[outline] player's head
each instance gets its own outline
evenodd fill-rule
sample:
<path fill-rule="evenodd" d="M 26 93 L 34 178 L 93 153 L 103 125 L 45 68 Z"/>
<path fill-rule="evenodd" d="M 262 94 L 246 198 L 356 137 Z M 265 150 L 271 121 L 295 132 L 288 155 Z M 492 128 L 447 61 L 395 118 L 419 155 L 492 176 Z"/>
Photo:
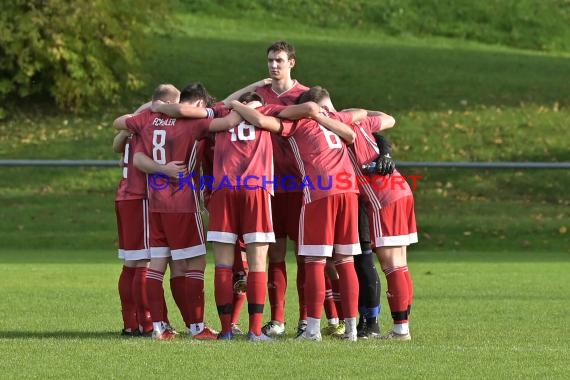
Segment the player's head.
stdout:
<path fill-rule="evenodd" d="M 170 84 L 159 84 L 155 89 L 152 97 L 152 101 L 161 101 L 167 103 L 178 103 L 180 96 L 180 92 L 174 85 Z"/>
<path fill-rule="evenodd" d="M 267 59 L 270 78 L 275 80 L 290 79 L 291 75 L 291 70 L 294 66 L 296 57 L 295 52 L 295 48 L 289 43 L 285 41 L 277 41 L 267 48 Z"/>
<path fill-rule="evenodd" d="M 262 97 L 262 96 L 255 92 L 246 92 L 241 95 L 238 99 L 239 103 L 247 104 L 256 101 L 261 103 L 262 105 L 266 103 L 264 101 Z"/>
<path fill-rule="evenodd" d="M 299 104 L 307 102 L 312 101 L 322 106 L 324 102 L 328 99 L 330 99 L 330 95 L 328 91 L 324 88 L 320 86 L 315 86 L 301 94 L 298 100 Z"/>
<path fill-rule="evenodd" d="M 180 96 L 180 103 L 196 103 L 197 106 L 208 107 L 212 106 L 215 101 L 215 98 L 211 96 L 203 84 L 199 82 L 195 82 L 188 85 L 181 91 Z"/>

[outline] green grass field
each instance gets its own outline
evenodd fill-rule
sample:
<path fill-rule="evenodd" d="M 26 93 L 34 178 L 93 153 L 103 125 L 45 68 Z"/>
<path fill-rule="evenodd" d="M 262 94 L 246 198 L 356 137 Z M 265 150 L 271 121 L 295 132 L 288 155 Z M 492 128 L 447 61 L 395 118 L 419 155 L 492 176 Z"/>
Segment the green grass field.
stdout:
<path fill-rule="evenodd" d="M 116 285 L 121 263 L 115 259 L 116 237 L 113 203 L 120 172 L 117 168 L 0 168 L 0 289 L 4 298 L 0 304 L 0 378 L 164 378 L 188 376 L 199 378 L 496 378 L 568 378 L 569 337 L 567 309 L 570 261 L 569 170 L 475 170 L 408 168 L 403 173 L 423 175 L 415 194 L 420 243 L 410 249 L 410 265 L 416 286 L 412 320 L 413 341 L 405 343 L 379 341 L 350 343 L 327 340 L 319 344 L 301 344 L 291 340 L 296 322 L 296 293 L 290 285 L 287 301 L 288 337 L 274 344 L 193 342 L 184 336 L 174 342 L 118 338 L 121 322 Z M 286 38 L 296 45 L 298 58 L 293 76 L 306 84 L 327 86 L 338 108 L 356 106 L 380 109 L 397 117 L 397 126 L 386 134 L 393 142 L 397 161 L 570 161 L 570 81 L 570 59 L 567 36 L 568 7 L 557 0 L 539 6 L 528 1 L 518 2 L 516 12 L 506 21 L 504 3 L 467 2 L 476 15 L 494 6 L 488 29 L 477 17 L 458 26 L 452 5 L 440 3 L 428 18 L 439 12 L 446 17 L 430 31 L 406 28 L 393 14 L 385 27 L 374 26 L 376 13 L 368 14 L 360 26 L 355 2 L 316 1 L 299 20 L 284 19 L 258 5 L 247 10 L 248 21 L 222 2 L 196 2 L 177 14 L 174 33 L 158 33 L 146 39 L 146 86 L 137 92 L 124 94 L 123 105 L 79 116 L 27 101 L 8 119 L 0 121 L 0 158 L 119 159 L 110 150 L 113 134 L 110 121 L 146 101 L 156 83 L 170 82 L 180 87 L 199 79 L 219 98 L 266 75 L 265 48 L 276 39 Z M 207 319 L 215 328 L 219 327 L 213 301 L 211 265 L 207 273 Z M 347 15 L 331 14 L 334 20 L 349 20 L 328 25 L 324 16 L 308 23 L 328 3 L 347 10 Z M 420 16 L 419 9 L 432 3 L 409 0 L 401 4 L 409 23 Z M 183 323 L 167 291 L 171 319 L 180 330 Z M 385 332 L 391 323 L 384 295 L 382 325 Z M 289 265 L 290 284 L 294 283 L 295 265 Z M 540 51 L 512 47 L 537 47 Z"/>
<path fill-rule="evenodd" d="M 181 334 L 175 342 L 156 342 L 143 338 L 120 338 L 117 333 L 121 324 L 116 283 L 121 264 L 112 258 L 113 252 L 94 250 L 3 250 L 0 262 L 3 301 L 0 305 L 0 344 L 3 352 L 0 370 L 4 378 L 52 378 L 69 377 L 92 378 L 177 378 L 185 376 L 196 378 L 350 378 L 566 378 L 569 373 L 567 362 L 570 334 L 566 326 L 570 263 L 567 254 L 551 252 L 536 252 L 527 254 L 472 251 L 467 258 L 448 251 L 439 252 L 436 256 L 415 248 L 410 255 L 416 291 L 412 320 L 413 342 L 376 341 L 349 343 L 328 339 L 321 343 L 295 342 L 292 337 L 296 320 L 296 296 L 294 288 L 289 288 L 286 313 L 289 323 L 287 337 L 273 344 L 257 344 L 244 341 L 224 342 L 195 342 Z M 183 327 L 172 298 L 168 298 L 170 315 L 175 326 Z M 207 319 L 216 328 L 218 323 L 213 304 L 208 302 Z M 207 301 L 213 299 L 211 266 L 207 276 Z M 382 326 L 386 330 L 390 324 L 384 296 Z M 294 277 L 295 265 L 291 262 L 288 268 Z M 245 310 L 241 322 L 246 323 Z"/>

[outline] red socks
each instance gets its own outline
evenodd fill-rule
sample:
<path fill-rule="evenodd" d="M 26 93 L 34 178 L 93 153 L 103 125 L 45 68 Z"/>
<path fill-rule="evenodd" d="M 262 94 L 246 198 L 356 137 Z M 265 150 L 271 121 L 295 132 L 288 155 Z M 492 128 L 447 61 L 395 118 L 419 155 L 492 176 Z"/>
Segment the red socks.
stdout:
<path fill-rule="evenodd" d="M 263 312 L 266 295 L 266 286 L 267 280 L 265 272 L 254 272 L 250 271 L 248 275 L 247 286 L 248 314 L 249 312 L 249 331 L 253 332 L 256 335 L 261 335 L 261 330 L 263 318 Z"/>
<path fill-rule="evenodd" d="M 296 281 L 298 297 L 299 301 L 299 320 L 307 321 L 307 310 L 305 300 L 304 290 L 305 282 L 305 262 L 303 256 L 297 256 L 297 277 Z"/>
<path fill-rule="evenodd" d="M 118 289 L 120 298 L 122 315 L 125 330 L 126 329 L 131 329 L 131 331 L 137 330 L 138 328 L 137 312 L 133 289 L 133 285 L 136 268 L 123 266 L 118 282 Z"/>
<path fill-rule="evenodd" d="M 325 314 L 328 319 L 338 318 L 338 313 L 336 308 L 335 301 L 333 295 L 332 284 L 330 279 L 325 273 L 325 293 L 324 306 Z"/>
<path fill-rule="evenodd" d="M 358 315 L 358 306 L 359 284 L 354 265 L 354 259 L 351 257 L 345 257 L 339 260 L 335 260 L 335 266 L 339 276 L 338 285 L 338 289 L 340 289 L 340 298 L 342 306 L 342 318 L 356 318 Z"/>
<path fill-rule="evenodd" d="M 165 301 L 163 287 L 163 279 L 164 273 L 159 271 L 149 269 L 147 270 L 146 285 L 147 295 L 151 317 L 153 322 L 160 322 L 166 320 L 165 315 Z"/>
<path fill-rule="evenodd" d="M 409 299 L 409 294 L 408 282 L 406 278 L 407 267 L 394 267 L 390 268 L 386 268 L 383 270 L 386 276 L 387 282 L 387 296 L 389 305 L 394 323 L 395 324 L 401 324 L 407 322 Z"/>
<path fill-rule="evenodd" d="M 404 272 L 408 286 L 408 308 L 407 310 L 408 314 L 408 318 L 411 311 L 411 307 L 413 302 L 413 282 L 408 267 L 406 266 L 404 270 Z"/>
<path fill-rule="evenodd" d="M 188 315 L 189 311 L 188 304 L 188 296 L 186 288 L 186 280 L 185 276 L 179 276 L 170 279 L 170 286 L 172 295 L 177 306 L 183 318 L 185 325 L 189 327 L 189 319 Z"/>
<path fill-rule="evenodd" d="M 137 313 L 137 320 L 139 325 L 142 326 L 143 332 L 148 332 L 152 331 L 152 319 L 150 313 L 146 288 L 146 283 L 147 267 L 138 267 L 136 269 L 133 281 L 133 296 L 135 301 Z"/>
<path fill-rule="evenodd" d="M 273 263 L 270 262 L 268 268 L 268 281 L 267 285 L 269 300 L 271 308 L 271 320 L 277 321 L 283 323 L 285 320 L 284 312 L 285 302 L 285 296 L 287 285 L 287 275 L 285 262 Z"/>
<path fill-rule="evenodd" d="M 202 323 L 204 320 L 204 309 L 205 305 L 204 292 L 204 271 L 200 270 L 190 270 L 186 272 L 186 284 L 188 305 L 187 309 L 188 313 L 188 322 L 187 327 L 194 323 Z"/>
<path fill-rule="evenodd" d="M 215 266 L 215 276 L 214 280 L 215 286 L 215 300 L 221 324 L 221 333 L 231 332 L 231 321 L 233 305 L 232 306 L 233 298 L 233 275 L 231 267 Z"/>
<path fill-rule="evenodd" d="M 342 306 L 341 295 L 339 285 L 339 279 L 330 279 L 331 288 L 332 296 L 337 313 L 339 320 L 343 320 L 344 319 L 344 315 Z M 326 300 L 325 303 L 326 305 Z"/>
<path fill-rule="evenodd" d="M 325 298 L 325 278 L 324 271 L 326 259 L 321 257 L 305 256 L 305 262 L 304 266 L 305 270 L 305 275 L 304 296 L 306 304 L 307 312 L 308 317 L 317 319 L 321 319 L 323 303 Z"/>

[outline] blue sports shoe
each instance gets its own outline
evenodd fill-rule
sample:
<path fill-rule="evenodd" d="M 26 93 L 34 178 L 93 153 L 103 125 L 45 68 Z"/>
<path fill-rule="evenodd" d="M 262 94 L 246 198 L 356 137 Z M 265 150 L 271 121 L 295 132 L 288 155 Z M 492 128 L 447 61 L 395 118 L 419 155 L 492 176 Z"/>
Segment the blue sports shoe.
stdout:
<path fill-rule="evenodd" d="M 218 335 L 217 341 L 218 340 L 233 340 L 234 338 L 234 336 L 232 332 L 228 332 L 224 333 L 220 332 Z"/>

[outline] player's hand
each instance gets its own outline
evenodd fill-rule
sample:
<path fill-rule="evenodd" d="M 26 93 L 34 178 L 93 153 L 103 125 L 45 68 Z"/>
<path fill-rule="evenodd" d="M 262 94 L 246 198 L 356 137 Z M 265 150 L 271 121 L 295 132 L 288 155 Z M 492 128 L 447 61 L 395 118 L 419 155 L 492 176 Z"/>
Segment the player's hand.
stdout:
<path fill-rule="evenodd" d="M 376 172 L 383 176 L 394 173 L 395 167 L 395 163 L 389 153 L 379 157 L 376 161 Z"/>
<path fill-rule="evenodd" d="M 182 161 L 171 161 L 164 165 L 163 169 L 164 173 L 170 177 L 171 178 L 178 179 L 180 175 L 179 173 L 182 173 L 183 178 L 184 177 L 188 175 L 188 169 L 184 162 Z"/>

